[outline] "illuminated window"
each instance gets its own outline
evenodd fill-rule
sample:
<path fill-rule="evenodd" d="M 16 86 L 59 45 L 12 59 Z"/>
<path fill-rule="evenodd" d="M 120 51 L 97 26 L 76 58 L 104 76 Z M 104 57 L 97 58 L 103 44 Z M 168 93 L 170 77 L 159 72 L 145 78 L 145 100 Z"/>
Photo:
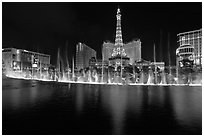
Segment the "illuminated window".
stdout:
<path fill-rule="evenodd" d="M 185 40 L 185 36 L 183 36 L 182 38 L 183 42 Z"/>
<path fill-rule="evenodd" d="M 18 54 L 21 52 L 18 50 L 15 52 Z"/>
<path fill-rule="evenodd" d="M 117 20 L 120 20 L 121 18 L 121 16 L 117 16 Z"/>

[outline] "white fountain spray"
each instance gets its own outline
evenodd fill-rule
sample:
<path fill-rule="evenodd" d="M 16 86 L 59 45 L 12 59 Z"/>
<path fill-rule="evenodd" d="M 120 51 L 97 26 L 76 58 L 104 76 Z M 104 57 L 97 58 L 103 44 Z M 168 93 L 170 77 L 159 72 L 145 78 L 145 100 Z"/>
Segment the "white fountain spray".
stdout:
<path fill-rule="evenodd" d="M 103 71 L 104 67 L 104 60 L 103 49 L 102 52 L 102 72 L 101 77 L 102 75 L 101 82 L 102 84 L 103 82 L 103 77 L 104 69 Z"/>
<path fill-rule="evenodd" d="M 171 67 L 171 63 L 170 50 L 170 34 L 168 32 L 168 54 L 169 68 L 169 73 L 170 79 L 172 76 Z"/>
<path fill-rule="evenodd" d="M 157 84 L 157 70 L 156 61 L 156 57 L 155 44 L 154 45 L 154 60 L 155 72 L 154 71 L 155 75 L 155 84 Z"/>
<path fill-rule="evenodd" d="M 68 41 L 66 41 L 66 45 L 65 54 L 66 61 L 67 73 L 67 80 L 69 81 L 70 80 L 69 75 L 69 64 L 67 51 L 68 49 L 67 50 L 68 45 Z"/>
<path fill-rule="evenodd" d="M 75 74 L 74 73 L 74 56 L 72 59 L 72 81 L 74 81 Z"/>

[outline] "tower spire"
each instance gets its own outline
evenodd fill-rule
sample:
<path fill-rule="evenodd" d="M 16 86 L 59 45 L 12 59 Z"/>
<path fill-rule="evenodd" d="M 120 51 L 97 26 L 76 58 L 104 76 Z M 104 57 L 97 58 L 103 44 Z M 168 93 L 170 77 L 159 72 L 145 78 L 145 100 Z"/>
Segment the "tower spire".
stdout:
<path fill-rule="evenodd" d="M 116 26 L 116 30 L 115 43 L 115 47 L 113 51 L 112 56 L 121 55 L 126 56 L 125 51 L 124 53 L 124 48 L 122 48 L 123 46 L 122 32 L 121 25 L 121 12 L 119 7 L 118 5 L 116 17 L 117 21 Z"/>
<path fill-rule="evenodd" d="M 116 18 L 117 19 L 116 30 L 115 45 L 118 46 L 122 46 L 123 44 L 122 36 L 121 23 L 121 12 L 119 6 L 118 6 Z"/>

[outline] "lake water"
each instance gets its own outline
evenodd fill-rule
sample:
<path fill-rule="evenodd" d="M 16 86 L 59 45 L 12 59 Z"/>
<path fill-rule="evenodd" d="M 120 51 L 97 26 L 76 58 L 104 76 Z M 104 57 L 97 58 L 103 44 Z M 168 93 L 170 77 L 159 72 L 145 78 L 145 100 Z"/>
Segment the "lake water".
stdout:
<path fill-rule="evenodd" d="M 202 87 L 176 86 L 127 86 L 105 85 L 66 84 L 51 82 L 44 82 L 23 80 L 7 79 L 2 79 L 2 126 L 3 134 L 15 134 L 40 135 L 44 134 L 51 135 L 57 134 L 62 135 L 70 134 L 79 135 L 83 134 L 86 135 L 101 135 L 124 134 L 146 135 L 157 134 L 169 135 L 186 134 L 202 134 Z"/>

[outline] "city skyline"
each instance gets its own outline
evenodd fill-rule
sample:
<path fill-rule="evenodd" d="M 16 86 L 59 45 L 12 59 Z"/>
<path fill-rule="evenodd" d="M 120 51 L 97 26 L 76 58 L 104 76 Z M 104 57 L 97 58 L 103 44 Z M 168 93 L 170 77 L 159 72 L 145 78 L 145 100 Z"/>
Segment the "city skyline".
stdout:
<path fill-rule="evenodd" d="M 182 2 L 178 3 L 162 2 L 90 2 L 31 2 L 27 3 L 17 2 L 2 2 L 2 109 L 2 135 L 202 135 L 202 129 L 202 15 L 202 2 Z"/>
<path fill-rule="evenodd" d="M 59 47 L 63 51 L 68 42 L 68 55 L 69 61 L 71 61 L 75 47 L 78 42 L 82 42 L 97 51 L 97 57 L 101 59 L 101 48 L 104 41 L 109 41 L 114 42 L 116 22 L 115 16 L 117 7 L 119 5 L 123 16 L 122 17 L 123 39 L 124 43 L 139 38 L 142 42 L 141 46 L 142 58 L 148 60 L 153 60 L 153 46 L 155 42 L 157 53 L 157 61 L 160 61 L 162 57 L 164 62 L 168 64 L 168 59 L 165 55 L 167 54 L 167 35 L 170 34 L 170 49 L 171 59 L 174 65 L 175 63 L 175 49 L 178 48 L 176 35 L 181 32 L 185 32 L 202 28 L 202 11 L 202 3 L 139 3 L 137 2 L 131 3 L 58 3 L 7 3 L 3 2 L 2 17 L 3 17 L 2 26 L 3 30 L 2 34 L 3 38 L 3 48 L 9 47 L 13 47 L 30 50 L 37 51 L 51 55 L 51 63 L 55 65 L 57 57 L 57 50 Z M 160 45 L 160 35 L 162 39 L 162 49 Z"/>

